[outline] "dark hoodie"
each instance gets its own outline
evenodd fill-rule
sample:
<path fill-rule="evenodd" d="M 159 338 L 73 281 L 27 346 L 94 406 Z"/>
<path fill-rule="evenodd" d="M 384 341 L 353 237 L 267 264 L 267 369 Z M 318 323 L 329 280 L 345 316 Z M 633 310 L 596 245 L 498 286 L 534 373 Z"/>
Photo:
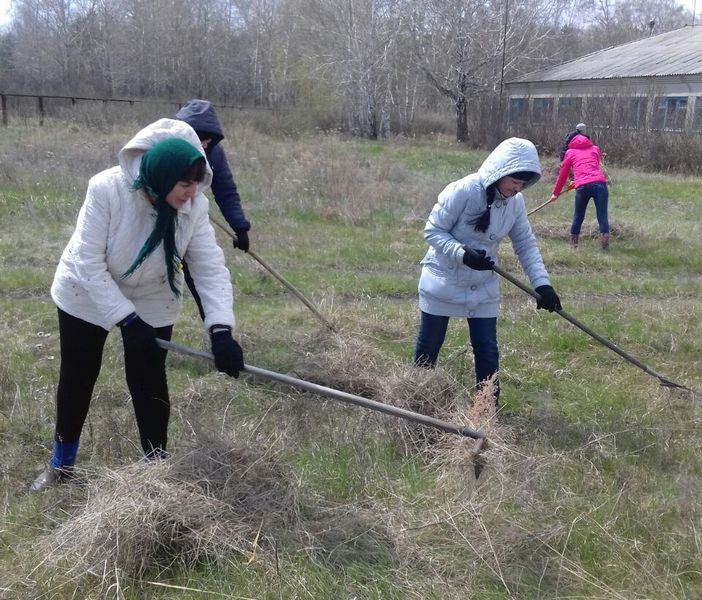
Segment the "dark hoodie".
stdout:
<path fill-rule="evenodd" d="M 250 230 L 250 224 L 245 216 L 235 182 L 224 151 L 220 144 L 224 136 L 215 111 L 211 103 L 205 100 L 193 99 L 185 103 L 176 114 L 176 118 L 189 124 L 197 133 L 201 139 L 211 138 L 205 153 L 213 173 L 211 188 L 215 200 L 227 222 L 233 230 Z"/>

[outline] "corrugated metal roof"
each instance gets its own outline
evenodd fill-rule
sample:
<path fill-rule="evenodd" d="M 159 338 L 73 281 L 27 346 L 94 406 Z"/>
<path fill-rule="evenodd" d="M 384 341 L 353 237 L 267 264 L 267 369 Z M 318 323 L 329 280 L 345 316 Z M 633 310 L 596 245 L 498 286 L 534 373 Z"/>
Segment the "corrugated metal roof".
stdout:
<path fill-rule="evenodd" d="M 513 83 L 549 81 L 578 80 L 691 75 L 702 74 L 702 26 L 691 27 L 686 27 L 595 52 L 585 56 L 551 68 L 524 75 L 509 82 Z"/>

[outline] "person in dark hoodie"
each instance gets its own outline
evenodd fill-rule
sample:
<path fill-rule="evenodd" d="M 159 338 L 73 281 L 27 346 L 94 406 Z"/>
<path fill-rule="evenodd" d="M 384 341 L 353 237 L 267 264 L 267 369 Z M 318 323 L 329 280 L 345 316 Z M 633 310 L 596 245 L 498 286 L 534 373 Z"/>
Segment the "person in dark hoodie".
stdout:
<path fill-rule="evenodd" d="M 215 200 L 223 216 L 236 235 L 232 246 L 248 253 L 250 245 L 248 233 L 251 226 L 245 215 L 235 181 L 225 153 L 220 143 L 224 137 L 215 109 L 209 101 L 198 99 L 191 99 L 184 104 L 175 115 L 176 119 L 186 122 L 195 130 L 201 141 L 208 162 L 213 172 L 211 190 Z M 198 306 L 201 317 L 205 318 L 200 298 L 186 265 L 184 265 L 185 281 Z"/>
<path fill-rule="evenodd" d="M 596 215 L 599 227 L 599 236 L 601 248 L 605 251 L 609 249 L 610 235 L 608 219 L 608 192 L 607 177 L 601 166 L 601 150 L 585 135 L 580 134 L 573 137 L 569 143 L 558 173 L 557 179 L 554 185 L 551 198 L 552 202 L 556 201 L 562 190 L 569 173 L 572 172 L 575 189 L 575 200 L 574 213 L 570 231 L 570 244 L 575 249 L 578 245 L 579 237 L 589 200 L 593 200 L 596 210 Z"/>

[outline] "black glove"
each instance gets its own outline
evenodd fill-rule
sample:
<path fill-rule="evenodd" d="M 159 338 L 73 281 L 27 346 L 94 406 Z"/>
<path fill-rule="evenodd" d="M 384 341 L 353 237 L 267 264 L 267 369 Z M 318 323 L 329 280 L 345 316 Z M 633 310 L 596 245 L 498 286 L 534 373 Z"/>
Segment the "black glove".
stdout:
<path fill-rule="evenodd" d="M 464 246 L 465 253 L 463 256 L 463 263 L 470 268 L 476 270 L 492 270 L 494 266 L 494 260 L 487 256 L 485 250 L 477 250 Z"/>
<path fill-rule="evenodd" d="M 225 373 L 237 379 L 244 366 L 243 351 L 237 341 L 233 339 L 230 328 L 226 326 L 218 325 L 211 326 L 211 346 L 215 361 L 215 365 L 218 371 Z"/>
<path fill-rule="evenodd" d="M 239 229 L 235 229 L 236 238 L 233 242 L 233 246 L 235 249 L 239 249 L 245 252 L 249 252 L 249 241 L 248 234 L 247 230 Z"/>
<path fill-rule="evenodd" d="M 535 292 L 541 297 L 537 302 L 537 309 L 545 309 L 551 312 L 562 309 L 561 303 L 559 298 L 551 285 L 543 285 L 535 288 Z"/>
<path fill-rule="evenodd" d="M 156 341 L 156 333 L 153 327 L 141 319 L 136 313 L 133 313 L 118 323 L 120 327 L 122 335 L 124 347 L 140 353 L 143 357 L 145 361 L 155 359 L 158 357 L 161 350 Z"/>

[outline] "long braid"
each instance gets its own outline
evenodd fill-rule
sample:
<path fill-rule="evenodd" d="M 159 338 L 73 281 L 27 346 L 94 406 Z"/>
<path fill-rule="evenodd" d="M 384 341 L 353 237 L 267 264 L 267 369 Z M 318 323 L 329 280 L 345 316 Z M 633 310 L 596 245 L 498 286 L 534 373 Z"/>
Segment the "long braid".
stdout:
<path fill-rule="evenodd" d="M 471 222 L 475 231 L 486 232 L 490 224 L 490 210 L 493 203 L 496 191 L 495 182 L 486 188 L 486 193 L 487 207 L 485 211 Z"/>

